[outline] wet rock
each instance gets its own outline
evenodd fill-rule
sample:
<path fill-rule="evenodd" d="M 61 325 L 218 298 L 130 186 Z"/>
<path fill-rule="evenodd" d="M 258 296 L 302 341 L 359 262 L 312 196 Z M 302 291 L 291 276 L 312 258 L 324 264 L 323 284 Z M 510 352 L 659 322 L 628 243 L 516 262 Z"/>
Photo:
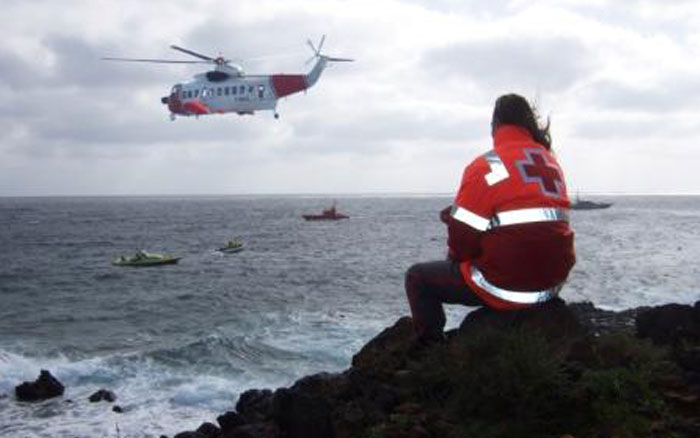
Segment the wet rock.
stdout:
<path fill-rule="evenodd" d="M 221 429 L 223 435 L 226 436 L 236 428 L 243 425 L 247 424 L 247 421 L 236 412 L 229 411 L 224 414 L 217 417 L 217 421 Z"/>
<path fill-rule="evenodd" d="M 204 422 L 196 431 L 196 432 L 208 438 L 221 438 L 222 434 L 221 430 L 213 424 L 208 422 Z"/>
<path fill-rule="evenodd" d="M 117 399 L 116 395 L 112 391 L 101 389 L 89 396 L 89 401 L 93 403 L 102 401 L 113 402 Z"/>
<path fill-rule="evenodd" d="M 112 411 L 116 413 L 122 413 L 124 412 L 122 407 L 118 405 L 114 405 L 116 406 L 113 406 Z"/>
<path fill-rule="evenodd" d="M 572 339 L 583 335 L 586 331 L 574 312 L 563 300 L 557 298 L 537 306 L 511 311 L 497 311 L 486 307 L 482 307 L 468 314 L 461 324 L 458 330 L 458 336 L 471 336 L 476 332 L 485 329 L 503 329 L 510 330 L 516 328 L 520 328 L 540 333 L 548 340 Z"/>
<path fill-rule="evenodd" d="M 236 412 L 248 423 L 254 423 L 262 421 L 270 415 L 273 393 L 271 390 L 267 389 L 260 390 L 255 389 L 242 392 L 236 405 Z"/>
<path fill-rule="evenodd" d="M 61 384 L 48 370 L 41 370 L 38 378 L 33 382 L 25 382 L 15 387 L 15 392 L 16 396 L 19 401 L 39 401 L 63 395 L 65 389 L 63 384 Z"/>
<path fill-rule="evenodd" d="M 595 307 L 592 302 L 579 302 L 577 303 L 569 303 L 568 307 L 574 314 L 578 320 L 587 330 L 590 334 L 597 335 L 618 331 L 622 331 L 633 335 L 635 327 L 635 322 L 637 315 L 648 308 L 642 307 L 630 309 L 618 312 L 600 309 Z"/>
<path fill-rule="evenodd" d="M 186 432 L 182 432 L 175 435 L 174 438 L 207 438 L 207 437 L 197 432 L 193 431 L 184 431 Z"/>
<path fill-rule="evenodd" d="M 637 336 L 644 338 L 648 338 L 658 345 L 670 345 L 680 337 L 689 337 L 700 338 L 700 309 L 688 305 L 674 304 L 668 304 L 648 309 L 638 316 L 636 322 Z"/>
<path fill-rule="evenodd" d="M 241 426 L 229 433 L 224 435 L 225 438 L 279 438 L 282 436 L 277 426 L 268 422 L 264 423 L 249 424 Z"/>
<path fill-rule="evenodd" d="M 371 371 L 382 374 L 402 367 L 406 359 L 406 353 L 415 342 L 415 338 L 411 317 L 402 317 L 395 322 L 393 326 L 384 330 L 378 335 L 367 343 L 358 353 L 353 356 L 352 363 L 353 368 L 362 371 Z"/>
<path fill-rule="evenodd" d="M 311 396 L 299 390 L 281 388 L 274 393 L 272 409 L 272 417 L 279 426 L 287 438 L 334 438 L 334 433 L 330 417 L 330 409 L 325 400 Z"/>

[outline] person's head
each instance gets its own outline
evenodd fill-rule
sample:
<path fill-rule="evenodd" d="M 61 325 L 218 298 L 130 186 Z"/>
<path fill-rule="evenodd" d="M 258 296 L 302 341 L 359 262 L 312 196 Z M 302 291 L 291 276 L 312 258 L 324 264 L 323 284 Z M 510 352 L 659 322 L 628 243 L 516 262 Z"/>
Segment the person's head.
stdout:
<path fill-rule="evenodd" d="M 491 123 L 492 127 L 492 134 L 500 125 L 507 124 L 517 125 L 528 130 L 535 141 L 541 144 L 547 149 L 551 149 L 551 139 L 549 131 L 549 120 L 544 127 L 540 127 L 539 123 L 538 116 L 526 99 L 519 95 L 515 94 L 507 94 L 501 96 L 496 100 Z"/>

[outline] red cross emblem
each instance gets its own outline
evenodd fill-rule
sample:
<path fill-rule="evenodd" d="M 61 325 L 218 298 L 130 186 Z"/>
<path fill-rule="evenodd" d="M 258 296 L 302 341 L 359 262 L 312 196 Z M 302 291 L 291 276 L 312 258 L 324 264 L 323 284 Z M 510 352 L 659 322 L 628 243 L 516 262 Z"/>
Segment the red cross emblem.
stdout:
<path fill-rule="evenodd" d="M 564 189 L 563 179 L 560 175 L 558 167 L 547 162 L 546 158 L 543 152 L 537 149 L 524 149 L 526 158 L 515 162 L 525 183 L 537 183 L 542 191 L 546 196 L 559 198 L 562 196 Z"/>

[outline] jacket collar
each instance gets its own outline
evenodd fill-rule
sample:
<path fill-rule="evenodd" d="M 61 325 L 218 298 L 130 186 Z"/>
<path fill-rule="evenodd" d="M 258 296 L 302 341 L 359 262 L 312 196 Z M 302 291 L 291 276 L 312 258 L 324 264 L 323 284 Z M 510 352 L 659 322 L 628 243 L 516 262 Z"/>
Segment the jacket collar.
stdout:
<path fill-rule="evenodd" d="M 517 125 L 507 124 L 499 126 L 493 134 L 493 138 L 494 146 L 498 147 L 515 142 L 534 142 L 531 134 L 527 129 Z"/>

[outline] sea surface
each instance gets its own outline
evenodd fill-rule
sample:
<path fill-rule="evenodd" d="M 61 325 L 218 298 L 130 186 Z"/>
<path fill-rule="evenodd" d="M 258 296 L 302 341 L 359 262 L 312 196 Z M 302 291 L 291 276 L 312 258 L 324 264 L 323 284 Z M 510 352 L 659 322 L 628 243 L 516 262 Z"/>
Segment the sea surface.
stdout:
<path fill-rule="evenodd" d="M 324 371 L 336 372 L 348 368 L 353 354 L 381 330 L 409 312 L 403 289 L 403 273 L 412 263 L 445 257 L 445 231 L 437 212 L 452 201 L 448 196 L 336 197 L 338 210 L 351 215 L 350 219 L 333 222 L 305 222 L 300 215 L 320 211 L 334 200 L 326 197 L 219 197 L 0 198 L 0 437 L 157 437 L 195 428 L 234 407 L 239 394 L 248 389 L 285 387 L 304 375 Z M 562 294 L 567 301 L 591 301 L 599 307 L 614 310 L 672 302 L 693 303 L 700 298 L 700 197 L 597 197 L 593 200 L 614 202 L 610 209 L 572 212 L 578 261 Z M 41 369 L 48 369 L 67 386 L 63 397 L 35 404 L 19 403 L 14 399 L 14 386 L 36 378 Z M 113 267 L 111 260 L 139 249 L 182 256 L 180 264 L 153 268 Z M 114 392 L 124 413 L 115 413 L 107 402 L 88 403 L 88 396 L 102 387 Z M 245 242 L 246 250 L 226 256 L 214 250 L 235 236 Z M 449 310 L 449 326 L 456 326 L 469 309 L 453 305 Z"/>

